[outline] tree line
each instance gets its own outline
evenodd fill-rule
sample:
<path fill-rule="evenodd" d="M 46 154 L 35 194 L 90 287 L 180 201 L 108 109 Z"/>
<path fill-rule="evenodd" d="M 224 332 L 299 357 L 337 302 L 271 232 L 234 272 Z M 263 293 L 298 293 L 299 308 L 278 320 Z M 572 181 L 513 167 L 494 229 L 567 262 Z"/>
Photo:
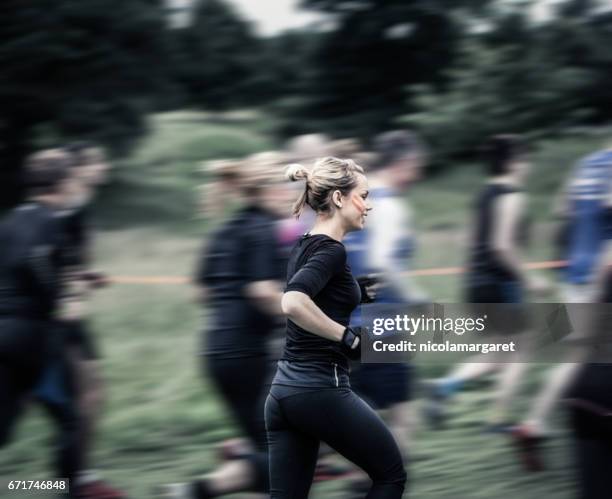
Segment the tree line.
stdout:
<path fill-rule="evenodd" d="M 533 18 L 530 1 L 485 0 L 301 0 L 302 7 L 327 14 L 331 22 L 325 30 L 293 30 L 270 37 L 258 37 L 252 25 L 226 0 L 196 0 L 189 25 L 171 29 L 165 1 L 159 0 L 29 0 L 5 0 L 0 3 L 0 169 L 3 201 L 14 193 L 24 155 L 35 148 L 76 139 L 93 140 L 122 155 L 145 129 L 147 113 L 186 107 L 219 110 L 258 106 L 275 115 L 279 137 L 319 131 L 335 136 L 367 138 L 384 129 L 407 125 L 420 131 L 436 152 L 435 163 L 443 168 L 451 158 L 472 154 L 487 133 L 518 132 L 536 136 L 554 133 L 569 126 L 607 122 L 612 116 L 612 97 L 607 80 L 612 73 L 612 17 L 597 0 L 564 0 L 546 20 Z"/>

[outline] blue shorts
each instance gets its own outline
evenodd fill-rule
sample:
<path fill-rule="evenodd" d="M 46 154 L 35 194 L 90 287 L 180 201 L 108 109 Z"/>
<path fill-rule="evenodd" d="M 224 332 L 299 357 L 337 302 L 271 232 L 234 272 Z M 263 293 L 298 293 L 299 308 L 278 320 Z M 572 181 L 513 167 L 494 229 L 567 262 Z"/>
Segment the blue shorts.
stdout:
<path fill-rule="evenodd" d="M 352 372 L 350 378 L 351 388 L 367 402 L 376 409 L 385 409 L 396 404 L 412 400 L 412 380 L 414 368 L 408 364 L 398 363 L 378 363 L 376 364 L 362 364 Z"/>

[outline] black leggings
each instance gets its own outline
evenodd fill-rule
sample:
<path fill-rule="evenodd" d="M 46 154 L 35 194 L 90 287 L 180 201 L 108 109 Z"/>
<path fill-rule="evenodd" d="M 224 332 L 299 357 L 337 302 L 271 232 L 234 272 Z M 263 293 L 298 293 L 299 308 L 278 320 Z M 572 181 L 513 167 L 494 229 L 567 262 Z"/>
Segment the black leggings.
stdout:
<path fill-rule="evenodd" d="M 268 470 L 267 447 L 263 410 L 271 366 L 266 356 L 229 359 L 214 357 L 209 357 L 207 370 L 220 393 L 223 397 L 240 428 L 256 447 L 256 453 L 247 457 L 253 464 L 256 474 L 256 483 L 253 490 L 259 492 L 268 492 Z"/>
<path fill-rule="evenodd" d="M 8 443 L 13 428 L 22 411 L 27 397 L 34 386 L 45 362 L 46 349 L 44 343 L 46 331 L 40 323 L 20 318 L 0 317 L 0 447 Z"/>
<path fill-rule="evenodd" d="M 372 485 L 366 497 L 370 499 L 400 499 L 404 490 L 406 475 L 400 451 L 392 435 L 382 420 L 367 404 L 348 388 L 326 388 L 310 390 L 279 398 L 274 386 L 266 401 L 265 415 L 269 446 L 270 474 L 270 499 L 300 499 L 307 498 L 314 474 L 320 441 L 324 442 L 365 471 L 372 480 Z"/>
<path fill-rule="evenodd" d="M 75 367 L 65 351 L 57 354 L 48 362 L 34 391 L 34 397 L 45 409 L 55 426 L 58 433 L 56 444 L 56 471 L 59 475 L 73 480 L 76 476 L 77 472 L 82 471 L 84 462 L 83 431 L 83 417 L 78 406 L 78 395 L 75 385 L 77 381 Z"/>
<path fill-rule="evenodd" d="M 612 416 L 601 416 L 579 409 L 574 409 L 571 414 L 571 419 L 575 439 L 579 489 L 579 499 L 606 499 L 610 497 L 610 487 L 611 483 L 610 474 L 612 467 Z"/>
<path fill-rule="evenodd" d="M 14 425 L 26 403 L 33 395 L 45 408 L 58 430 L 56 457 L 56 475 L 72 479 L 81 468 L 80 429 L 80 422 L 71 386 L 74 381 L 74 374 L 62 351 L 57 351 L 56 325 L 49 322 L 43 323 L 17 318 L 2 317 L 0 321 L 0 447 L 8 442 Z"/>

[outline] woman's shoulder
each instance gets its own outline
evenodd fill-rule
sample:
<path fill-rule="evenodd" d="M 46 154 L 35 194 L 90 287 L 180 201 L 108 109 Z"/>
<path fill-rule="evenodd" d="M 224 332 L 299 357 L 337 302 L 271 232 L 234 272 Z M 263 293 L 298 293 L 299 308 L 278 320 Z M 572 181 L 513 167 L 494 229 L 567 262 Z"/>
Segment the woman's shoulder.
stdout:
<path fill-rule="evenodd" d="M 327 254 L 328 255 L 340 258 L 346 258 L 346 249 L 344 244 L 324 234 L 310 234 L 308 233 L 301 236 L 296 243 L 293 251 L 302 255 L 307 259 L 317 255 Z"/>
<path fill-rule="evenodd" d="M 300 237 L 307 244 L 314 248 L 335 248 L 337 251 L 346 249 L 343 243 L 325 234 L 313 234 L 307 233 Z"/>

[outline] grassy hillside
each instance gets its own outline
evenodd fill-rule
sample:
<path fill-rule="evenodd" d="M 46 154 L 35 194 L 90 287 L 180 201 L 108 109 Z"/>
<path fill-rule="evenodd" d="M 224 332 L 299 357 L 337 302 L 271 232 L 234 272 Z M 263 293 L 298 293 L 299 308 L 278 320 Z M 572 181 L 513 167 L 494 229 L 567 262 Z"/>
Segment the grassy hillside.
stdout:
<path fill-rule="evenodd" d="M 91 302 L 91 324 L 103 353 L 103 369 L 107 384 L 107 401 L 93 462 L 114 482 L 125 488 L 133 498 L 147 498 L 150 486 L 210 470 L 215 464 L 213 445 L 236 432 L 212 388 L 200 374 L 202 367 L 196 354 L 200 343 L 201 314 L 193 302 L 190 288 L 180 285 L 124 285 L 101 290 Z M 96 266 L 112 275 L 146 276 L 150 275 L 189 276 L 207 225 L 195 216 L 196 185 L 203 180 L 197 165 L 204 159 L 241 155 L 274 147 L 265 117 L 250 112 L 222 117 L 191 112 L 158 114 L 151 119 L 151 132 L 130 156 L 116 165 L 112 183 L 103 189 L 95 207 L 96 243 Z M 552 471 L 536 476 L 522 475 L 503 437 L 483 436 L 480 424 L 486 416 L 488 392 L 471 389 L 459 397 L 453 409 L 453 424 L 449 430 L 434 432 L 421 427 L 410 460 L 411 498 L 500 498 L 515 494 L 524 499 L 571 498 L 571 478 L 567 472 L 570 454 L 565 438 L 556 439 L 549 448 Z M 470 203 L 481 182 L 475 165 L 460 165 L 449 173 L 430 179 L 415 187 L 410 197 L 420 235 L 415 268 L 460 265 L 465 257 L 465 235 Z M 528 254 L 530 260 L 550 257 L 550 201 L 574 159 L 602 143 L 604 136 L 580 136 L 555 139 L 540 145 L 534 153 L 534 174 L 528 186 L 533 199 L 531 211 L 536 228 Z M 0 453 L 0 478 L 52 477 L 49 442 L 54 433 L 42 411 L 34 404 L 17 429 L 13 443 Z M 460 280 L 454 275 L 419 278 L 420 285 L 439 301 L 458 300 Z M 314 498 L 342 496 L 340 482 L 314 488 Z M 538 377 L 531 375 L 525 390 L 534 390 Z M 516 406 L 517 416 L 524 410 L 525 398 Z"/>

